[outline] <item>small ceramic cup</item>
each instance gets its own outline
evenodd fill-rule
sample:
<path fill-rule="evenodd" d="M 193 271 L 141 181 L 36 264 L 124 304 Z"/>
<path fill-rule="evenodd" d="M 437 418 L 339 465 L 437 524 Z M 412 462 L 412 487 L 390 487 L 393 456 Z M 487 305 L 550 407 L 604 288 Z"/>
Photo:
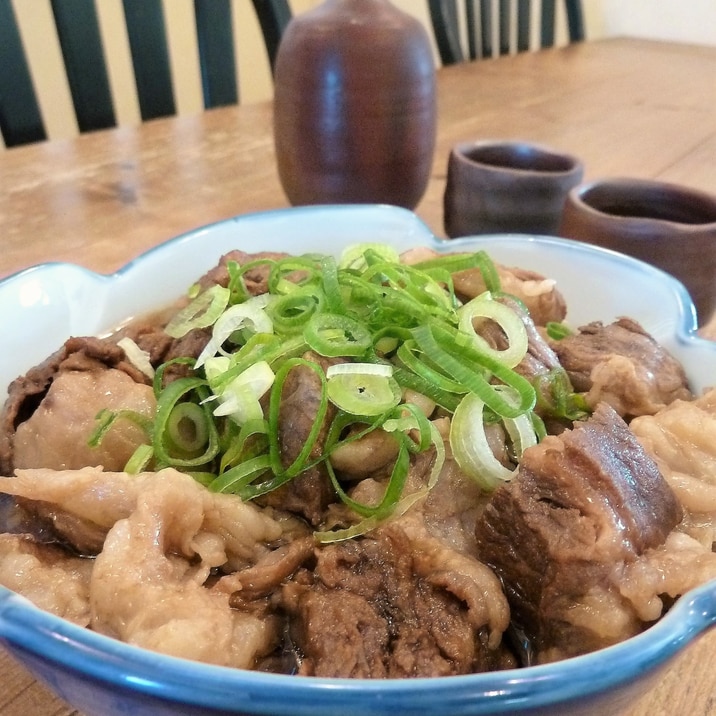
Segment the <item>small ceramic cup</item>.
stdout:
<path fill-rule="evenodd" d="M 444 195 L 444 229 L 449 238 L 488 233 L 521 233 L 554 235 L 559 227 L 563 207 L 568 191 L 583 180 L 583 164 L 575 157 L 545 146 L 519 141 L 479 141 L 454 145 L 449 155 L 446 187 Z"/>
<path fill-rule="evenodd" d="M 567 198 L 559 231 L 560 235 L 615 250 L 650 263 L 672 275 L 682 282 L 692 297 L 701 325 L 710 319 L 716 308 L 716 196 L 684 186 L 657 181 L 628 178 L 610 178 L 587 183 L 572 190 Z"/>

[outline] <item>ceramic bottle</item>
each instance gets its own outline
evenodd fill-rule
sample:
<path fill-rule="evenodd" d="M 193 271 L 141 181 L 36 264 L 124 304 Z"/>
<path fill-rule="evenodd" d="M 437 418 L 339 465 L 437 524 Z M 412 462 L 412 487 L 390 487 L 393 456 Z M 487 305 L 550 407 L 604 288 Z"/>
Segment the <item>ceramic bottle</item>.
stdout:
<path fill-rule="evenodd" d="M 435 67 L 431 44 L 423 24 L 386 0 L 327 0 L 314 9 L 294 17 L 284 32 L 275 65 L 274 136 L 279 175 L 285 192 L 292 204 L 359 203 L 388 203 L 412 209 L 417 205 L 427 186 L 433 160 L 436 126 Z"/>

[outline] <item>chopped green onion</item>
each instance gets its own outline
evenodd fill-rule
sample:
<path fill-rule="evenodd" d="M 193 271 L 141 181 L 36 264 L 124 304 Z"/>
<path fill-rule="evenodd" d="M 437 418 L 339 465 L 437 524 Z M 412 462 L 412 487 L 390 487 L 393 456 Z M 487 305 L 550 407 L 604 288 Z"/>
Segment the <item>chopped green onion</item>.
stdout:
<path fill-rule="evenodd" d="M 483 416 L 485 402 L 476 395 L 471 393 L 465 396 L 453 415 L 450 432 L 450 444 L 453 455 L 459 467 L 465 474 L 473 479 L 485 490 L 492 491 L 500 484 L 513 479 L 516 469 L 507 468 L 495 458 L 487 438 Z M 515 453 L 518 459 L 527 447 L 536 444 L 537 440 L 529 414 L 522 414 L 514 418 L 504 418 L 505 430 L 512 439 Z M 504 393 L 507 400 L 516 403 L 516 395 L 512 390 L 504 386 L 500 386 L 496 389 Z"/>
<path fill-rule="evenodd" d="M 201 293 L 171 319 L 165 328 L 165 332 L 173 338 L 181 338 L 192 330 L 198 328 L 204 328 L 212 325 L 227 307 L 230 296 L 230 290 L 219 285 L 215 285 Z"/>
<path fill-rule="evenodd" d="M 243 277 L 244 273 L 237 261 L 232 260 L 228 260 L 226 266 L 229 277 L 228 287 L 230 294 L 229 305 L 234 305 L 246 301 L 250 296 Z"/>
<path fill-rule="evenodd" d="M 213 412 L 216 417 L 229 416 L 240 425 L 252 420 L 261 420 L 263 416 L 263 409 L 259 401 L 270 388 L 274 380 L 274 372 L 266 361 L 258 361 L 232 379 L 217 396 L 220 404 Z"/>
<path fill-rule="evenodd" d="M 200 404 L 209 396 L 206 381 L 200 378 L 189 377 L 178 379 L 168 384 L 161 392 L 158 400 L 154 423 L 153 445 L 155 458 L 159 466 L 186 467 L 196 467 L 207 464 L 219 451 L 218 434 L 212 418 L 210 409 Z M 203 452 L 198 455 L 187 455 L 183 445 L 175 442 L 177 434 L 170 424 L 175 422 L 172 418 L 172 413 L 185 397 L 189 396 L 192 392 L 196 392 L 206 428 L 206 438 Z M 197 419 L 198 413 L 194 412 L 192 419 Z M 198 432 L 199 427 L 195 426 Z"/>
<path fill-rule="evenodd" d="M 490 292 L 486 292 L 473 299 L 458 310 L 460 331 L 471 337 L 478 350 L 488 354 L 508 367 L 513 368 L 522 361 L 528 351 L 528 337 L 524 323 L 518 315 L 506 305 L 494 300 Z M 474 327 L 475 319 L 489 319 L 497 323 L 505 335 L 508 347 L 503 350 L 497 350 L 490 346 L 484 338 L 476 333 Z"/>
<path fill-rule="evenodd" d="M 545 327 L 549 338 L 553 340 L 561 340 L 566 337 L 573 335 L 573 331 L 566 323 L 552 322 L 548 322 Z"/>
<path fill-rule="evenodd" d="M 132 455 L 125 465 L 124 472 L 131 474 L 138 474 L 146 470 L 150 464 L 153 457 L 153 449 L 151 445 L 143 444 L 137 447 Z"/>
<path fill-rule="evenodd" d="M 103 409 L 98 412 L 95 419 L 98 423 L 89 438 L 87 443 L 89 447 L 97 447 L 101 443 L 105 436 L 118 420 L 124 419 L 128 420 L 142 429 L 148 437 L 151 437 L 154 427 L 152 420 L 146 416 L 133 410 L 125 410 L 111 411 L 107 409 Z"/>
<path fill-rule="evenodd" d="M 260 455 L 247 460 L 225 472 L 210 483 L 210 490 L 216 492 L 229 492 L 240 494 L 242 489 L 253 482 L 254 480 L 270 471 L 271 465 L 271 458 L 267 455 Z"/>
<path fill-rule="evenodd" d="M 277 489 L 312 467 L 326 468 L 338 497 L 355 512 L 360 521 L 345 529 L 318 534 L 324 542 L 362 534 L 421 500 L 435 484 L 445 459 L 444 439 L 426 414 L 439 406 L 461 424 L 461 415 L 480 416 L 472 431 L 484 438 L 485 421 L 502 422 L 517 455 L 536 440 L 534 408 L 537 390 L 514 369 L 527 351 L 526 332 L 520 317 L 488 293 L 462 306 L 454 291 L 454 272 L 479 269 L 489 292 L 499 292 L 499 274 L 487 254 L 447 255 L 414 265 L 402 264 L 396 250 L 376 243 L 347 248 L 340 260 L 317 254 L 246 262 L 227 261 L 228 289 L 215 286 L 200 293 L 167 327 L 176 338 L 195 328 L 211 328 L 211 337 L 197 359 L 186 357 L 172 360 L 157 367 L 153 381 L 158 410 L 147 430 L 147 441 L 130 460 L 132 468 L 172 466 L 188 472 L 215 491 L 236 493 L 247 501 Z M 386 431 L 397 439 L 398 453 L 382 498 L 374 506 L 356 502 L 345 492 L 331 466 L 330 456 L 338 447 L 378 429 Z M 278 439 L 287 429 L 281 409 L 283 389 L 292 370 L 313 371 L 317 389 L 311 426 L 299 451 L 288 464 Z M 430 450 L 436 454 L 425 486 L 404 495 L 412 455 Z M 497 351 L 480 334 L 480 319 L 498 324 L 508 347 Z M 268 293 L 249 297 L 246 278 L 253 270 L 266 276 Z M 343 361 L 326 367 L 304 355 L 307 351 Z M 497 469 L 480 453 L 489 469 L 482 482 L 492 487 Z M 424 397 L 422 409 L 407 401 L 413 391 Z M 456 443 L 473 435 L 465 428 L 455 428 Z M 559 404 L 561 394 L 555 388 L 548 397 Z"/>
<path fill-rule="evenodd" d="M 417 344 L 421 348 L 452 377 L 466 386 L 467 390 L 479 396 L 494 412 L 504 417 L 516 417 L 532 409 L 535 403 L 535 392 L 529 381 L 505 366 L 491 356 L 477 350 L 470 344 L 461 344 L 452 332 L 436 325 L 418 326 L 413 332 Z M 493 376 L 507 385 L 512 386 L 520 398 L 517 404 L 506 401 L 488 380 L 488 376 Z"/>
<path fill-rule="evenodd" d="M 250 326 L 255 333 L 273 333 L 273 325 L 265 310 L 269 297 L 266 293 L 252 298 L 245 302 L 228 308 L 217 318 L 214 324 L 211 338 L 197 359 L 195 368 L 201 367 L 206 360 L 221 351 L 222 345 L 237 331 L 245 326 Z"/>
<path fill-rule="evenodd" d="M 352 357 L 364 355 L 372 346 L 371 335 L 364 324 L 348 316 L 328 313 L 320 313 L 312 316 L 305 329 L 304 336 L 309 346 L 319 354 L 328 357 Z"/>
<path fill-rule="evenodd" d="M 199 405 L 188 402 L 184 402 L 176 404 L 169 414 L 166 424 L 166 438 L 183 453 L 192 454 L 204 448 L 208 440 L 208 427 L 205 413 Z"/>
<path fill-rule="evenodd" d="M 364 271 L 368 264 L 365 257 L 366 252 L 371 252 L 385 262 L 395 263 L 399 263 L 400 257 L 397 251 L 393 248 L 384 244 L 372 243 L 360 243 L 347 247 L 342 253 L 339 262 L 339 268 L 353 270 L 360 272 Z"/>
<path fill-rule="evenodd" d="M 447 254 L 414 264 L 414 268 L 428 272 L 436 268 L 447 269 L 451 274 L 476 268 L 480 271 L 487 290 L 493 292 L 498 292 L 501 287 L 500 278 L 494 263 L 485 251 L 479 251 L 471 254 Z"/>
<path fill-rule="evenodd" d="M 267 312 L 273 324 L 275 331 L 284 334 L 295 334 L 303 330 L 308 320 L 320 307 L 320 297 L 313 288 L 308 287 L 277 297 L 267 306 Z"/>
<path fill-rule="evenodd" d="M 400 402 L 402 395 L 401 388 L 392 376 L 392 366 L 381 364 L 342 364 L 351 368 L 327 372 L 327 385 L 328 397 L 335 406 L 350 414 L 362 416 L 373 416 L 381 414 L 394 407 Z"/>

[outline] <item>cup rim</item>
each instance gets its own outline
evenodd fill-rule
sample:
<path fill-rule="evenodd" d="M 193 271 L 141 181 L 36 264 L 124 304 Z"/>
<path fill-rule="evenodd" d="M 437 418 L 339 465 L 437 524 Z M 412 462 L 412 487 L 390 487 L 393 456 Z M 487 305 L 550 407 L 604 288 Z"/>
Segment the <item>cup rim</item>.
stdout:
<path fill-rule="evenodd" d="M 471 141 L 459 141 L 451 147 L 450 154 L 453 158 L 463 163 L 486 167 L 496 171 L 500 171 L 518 174 L 531 175 L 570 176 L 584 171 L 584 165 L 581 159 L 575 155 L 552 146 L 523 139 L 482 139 Z M 530 153 L 533 157 L 538 156 L 541 161 L 546 163 L 551 161 L 564 164 L 563 168 L 546 168 L 527 166 L 511 165 L 495 161 L 491 162 L 469 156 L 473 152 L 485 150 L 506 151 Z"/>
<path fill-rule="evenodd" d="M 711 228 L 716 229 L 716 195 L 688 185 L 654 179 L 619 176 L 599 178 L 579 184 L 568 192 L 568 201 L 585 213 L 597 217 L 603 217 L 626 224 L 639 223 L 667 226 L 678 226 L 681 231 L 702 232 Z M 659 197 L 667 194 L 673 199 L 678 201 L 677 207 L 689 208 L 703 214 L 703 219 L 683 221 L 668 215 L 666 210 L 662 216 L 652 216 L 643 214 L 626 214 L 604 208 L 614 201 L 611 197 L 615 192 L 632 197 L 638 203 L 651 201 L 658 204 Z M 588 201 L 588 196 L 596 194 L 599 201 L 596 206 Z"/>

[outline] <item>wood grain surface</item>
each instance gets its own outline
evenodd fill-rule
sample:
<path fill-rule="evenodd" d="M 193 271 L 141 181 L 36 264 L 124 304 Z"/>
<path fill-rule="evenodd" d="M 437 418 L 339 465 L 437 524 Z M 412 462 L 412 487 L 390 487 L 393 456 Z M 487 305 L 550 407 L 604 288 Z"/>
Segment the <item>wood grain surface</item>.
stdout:
<path fill-rule="evenodd" d="M 45 261 L 70 261 L 102 273 L 111 273 L 146 249 L 185 231 L 242 213 L 287 206 L 274 161 L 271 103 L 217 109 L 197 115 L 166 119 L 0 152 L 0 277 Z M 448 152 L 453 143 L 474 139 L 515 138 L 541 142 L 577 155 L 585 162 L 585 180 L 608 176 L 633 176 L 677 182 L 711 192 L 716 192 L 716 48 L 618 38 L 439 69 L 438 74 L 438 137 L 432 176 L 426 193 L 416 212 L 438 236 L 443 236 L 442 201 Z M 712 716 L 716 711 L 712 666 L 716 657 L 716 632 L 703 637 L 676 660 L 656 688 L 626 713 L 630 716 Z M 5 716 L 65 716 L 78 713 L 60 702 L 0 648 L 0 715 Z M 713 320 L 704 330 L 709 337 L 716 337 Z"/>

